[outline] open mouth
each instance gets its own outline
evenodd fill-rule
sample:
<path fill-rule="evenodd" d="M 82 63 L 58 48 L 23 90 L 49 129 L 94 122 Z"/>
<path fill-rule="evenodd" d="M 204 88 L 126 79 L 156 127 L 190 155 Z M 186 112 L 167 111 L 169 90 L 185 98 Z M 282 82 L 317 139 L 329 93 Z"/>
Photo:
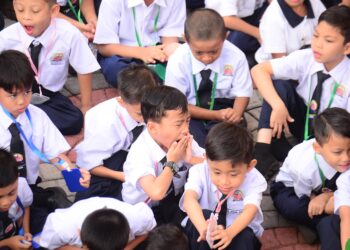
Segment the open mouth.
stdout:
<path fill-rule="evenodd" d="M 34 30 L 34 27 L 32 26 L 25 25 L 24 28 L 26 32 L 28 35 L 32 35 Z"/>

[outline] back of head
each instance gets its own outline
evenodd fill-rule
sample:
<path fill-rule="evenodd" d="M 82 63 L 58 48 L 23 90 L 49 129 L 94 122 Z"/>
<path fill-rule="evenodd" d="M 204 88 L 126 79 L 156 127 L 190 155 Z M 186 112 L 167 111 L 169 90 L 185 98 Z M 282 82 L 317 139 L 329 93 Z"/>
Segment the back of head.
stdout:
<path fill-rule="evenodd" d="M 32 85 L 36 83 L 35 75 L 32 69 L 29 61 L 26 55 L 20 52 L 13 50 L 7 50 L 0 53 L 0 88 L 4 89 L 7 92 L 12 92 L 13 90 L 20 89 L 31 90 Z"/>
<path fill-rule="evenodd" d="M 188 239 L 186 236 L 177 226 L 169 224 L 165 224 L 157 227 L 150 232 L 147 241 L 147 245 L 146 250 L 189 250 Z"/>
<path fill-rule="evenodd" d="M 187 100 L 185 95 L 177 89 L 172 87 L 166 86 L 159 86 L 147 90 L 144 95 L 141 102 L 141 110 L 143 118 L 146 124 L 150 120 L 157 122 L 160 122 L 162 117 L 166 116 L 166 111 L 173 110 L 181 110 L 182 113 L 187 113 L 188 109 L 187 104 L 188 106 Z"/>
<path fill-rule="evenodd" d="M 205 9 L 200 9 L 196 10 L 187 17 L 185 24 L 185 36 L 187 43 L 192 39 L 204 41 L 219 39 L 225 40 L 226 36 L 226 30 L 223 18 L 215 10 L 209 9 L 203 8 Z"/>
<path fill-rule="evenodd" d="M 83 245 L 87 246 L 89 250 L 123 250 L 127 244 L 129 239 L 130 228 L 127 220 L 124 215 L 117 211 L 112 209 L 103 208 L 95 211 L 86 217 L 83 223 L 81 230 L 81 240 Z"/>
<path fill-rule="evenodd" d="M 12 154 L 4 149 L 0 149 L 0 188 L 3 188 L 15 183 L 18 178 L 18 174 L 19 175 L 17 166 L 18 166 L 17 162 Z"/>
<path fill-rule="evenodd" d="M 156 77 L 152 70 L 150 70 L 146 65 L 141 65 L 133 64 L 121 71 L 118 75 L 118 90 L 120 95 L 125 102 L 129 104 L 139 104 L 141 101 L 143 95 L 148 88 L 157 86 L 158 84 Z"/>
<path fill-rule="evenodd" d="M 253 158 L 253 140 L 251 135 L 246 129 L 233 124 L 227 123 L 222 122 L 214 126 L 210 131 L 206 139 L 205 148 L 207 157 L 212 161 L 217 161 L 230 160 L 233 165 L 241 163 L 249 163 Z"/>
<path fill-rule="evenodd" d="M 350 8 L 346 6 L 342 5 L 336 5 L 324 11 L 320 16 L 318 21 L 319 23 L 323 21 L 337 29 L 338 29 L 344 38 L 344 44 L 350 42 Z"/>
<path fill-rule="evenodd" d="M 335 134 L 342 137 L 346 138 L 350 138 L 350 114 L 346 110 L 341 108 L 333 107 L 334 108 L 329 108 L 325 110 L 321 113 L 316 116 L 313 121 L 314 132 L 315 138 L 318 144 L 322 145 L 327 142 L 332 134 Z"/>

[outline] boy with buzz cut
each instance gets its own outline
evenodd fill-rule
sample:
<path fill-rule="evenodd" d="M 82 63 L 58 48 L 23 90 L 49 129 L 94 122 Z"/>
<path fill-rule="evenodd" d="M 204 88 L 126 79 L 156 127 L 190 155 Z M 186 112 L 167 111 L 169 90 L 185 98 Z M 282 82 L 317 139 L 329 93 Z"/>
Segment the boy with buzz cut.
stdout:
<path fill-rule="evenodd" d="M 315 138 L 304 142 L 294 147 L 289 153 L 279 172 L 276 177 L 276 181 L 271 184 L 271 196 L 276 208 L 282 216 L 296 223 L 306 226 L 317 233 L 321 242 L 321 249 L 341 249 L 339 237 L 339 217 L 333 214 L 334 206 L 333 193 L 336 189 L 336 181 L 340 174 L 346 171 L 350 168 L 350 115 L 346 110 L 339 108 L 328 108 L 314 118 L 314 132 Z"/>
<path fill-rule="evenodd" d="M 258 237 L 262 237 L 263 229 L 261 225 L 263 221 L 263 215 L 260 206 L 262 198 L 262 193 L 266 190 L 267 184 L 262 175 L 255 168 L 256 161 L 253 157 L 253 141 L 252 137 L 247 130 L 234 124 L 225 123 L 221 123 L 214 126 L 209 133 L 205 144 L 206 156 L 206 161 L 190 169 L 188 181 L 185 186 L 185 192 L 180 202 L 180 206 L 187 214 L 189 219 L 186 224 L 185 230 L 189 238 L 191 249 L 238 249 L 243 250 L 252 249 L 260 249 L 261 245 Z M 209 245 L 205 240 L 214 244 L 209 247 Z M 213 223 L 217 224 L 217 226 L 209 225 Z M 214 217 L 210 214 L 215 213 Z"/>
<path fill-rule="evenodd" d="M 121 199 L 121 185 L 124 180 L 123 165 L 131 145 L 145 128 L 141 112 L 141 100 L 143 95 L 147 89 L 157 86 L 157 82 L 155 76 L 152 71 L 143 65 L 131 65 L 121 71 L 118 77 L 118 90 L 119 96 L 103 102 L 94 107 L 87 112 L 85 120 L 84 137 L 84 141 L 76 147 L 77 155 L 77 165 L 91 172 L 92 176 L 90 186 L 88 190 L 77 193 L 76 200 L 82 199 L 95 196 L 112 197 Z"/>
<path fill-rule="evenodd" d="M 190 130 L 198 144 L 203 147 L 207 133 L 213 125 L 219 121 L 223 121 L 236 124 L 241 123 L 243 119 L 243 114 L 248 104 L 250 96 L 252 95 L 252 84 L 249 72 L 248 64 L 245 55 L 236 46 L 225 40 L 226 36 L 226 29 L 222 18 L 216 11 L 209 9 L 199 9 L 190 14 L 185 23 L 185 38 L 187 43 L 180 46 L 169 59 L 166 72 L 165 84 L 171 86 L 178 88 L 181 92 L 185 94 L 189 103 L 189 111 L 191 115 Z"/>
<path fill-rule="evenodd" d="M 100 67 L 90 49 L 84 37 L 79 30 L 64 20 L 59 18 L 54 18 L 59 11 L 59 7 L 55 0 L 13 0 L 14 8 L 18 22 L 8 27 L 0 32 L 0 37 L 5 40 L 2 50 L 7 50 L 12 49 L 20 51 L 26 54 L 31 63 L 37 82 L 32 86 L 33 96 L 31 103 L 34 104 L 46 113 L 62 134 L 67 135 L 78 134 L 83 126 L 83 114 L 91 107 L 91 94 L 92 72 L 97 71 Z M 69 63 L 77 72 L 81 96 L 81 110 L 74 106 L 70 99 L 60 93 L 67 79 Z"/>
<path fill-rule="evenodd" d="M 350 61 L 346 55 L 350 53 L 350 8 L 345 6 L 335 6 L 328 9 L 320 15 L 311 43 L 311 49 L 306 49 L 293 52 L 287 56 L 259 64 L 252 69 L 252 76 L 255 83 L 264 100 L 259 121 L 259 128 L 255 150 L 255 156 L 258 161 L 257 169 L 264 175 L 270 176 L 269 171 L 277 159 L 283 161 L 291 148 L 283 133 L 283 129 L 287 133 L 291 132 L 299 141 L 306 140 L 312 137 L 312 123 L 313 117 L 328 107 L 339 107 L 350 111 L 350 105 Z M 285 80 L 289 79 L 296 80 L 298 84 L 287 81 L 279 81 L 273 82 L 271 78 Z"/>
<path fill-rule="evenodd" d="M 188 168 L 192 165 L 202 161 L 204 152 L 192 138 L 189 132 L 189 116 L 186 97 L 178 90 L 174 88 L 166 86 L 161 86 L 148 89 L 143 96 L 141 103 L 141 110 L 144 122 L 146 123 L 146 128 L 131 147 L 124 166 L 125 181 L 123 184 L 122 197 L 125 202 L 133 204 L 140 202 L 146 202 L 151 206 L 158 224 L 171 222 L 180 223 L 183 215 L 178 206 L 178 201 L 181 196 L 183 187 L 187 176 Z"/>

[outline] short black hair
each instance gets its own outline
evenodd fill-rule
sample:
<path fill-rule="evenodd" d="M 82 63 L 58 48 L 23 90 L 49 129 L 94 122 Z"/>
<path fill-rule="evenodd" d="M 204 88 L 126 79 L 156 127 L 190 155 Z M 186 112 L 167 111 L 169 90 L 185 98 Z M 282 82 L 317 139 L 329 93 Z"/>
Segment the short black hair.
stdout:
<path fill-rule="evenodd" d="M 203 9 L 198 9 L 191 13 L 187 18 L 185 22 L 185 37 L 188 43 L 192 39 L 204 41 L 219 39 L 225 40 L 227 31 L 225 27 L 224 21 L 221 15 L 214 10 L 206 8 L 201 8 Z"/>
<path fill-rule="evenodd" d="M 118 91 L 120 95 L 126 103 L 131 104 L 139 104 L 141 101 L 143 95 L 147 88 L 153 87 L 158 85 L 157 79 L 155 75 L 151 69 L 144 65 L 133 64 L 128 67 L 122 70 L 118 75 Z"/>
<path fill-rule="evenodd" d="M 169 86 L 159 86 L 157 87 L 151 88 L 146 91 L 142 99 L 141 104 L 141 110 L 143 118 L 146 124 L 150 120 L 157 122 L 161 121 L 162 117 L 166 116 L 166 111 L 173 110 L 181 110 L 182 113 L 188 113 L 188 103 L 185 95 L 177 89 Z"/>
<path fill-rule="evenodd" d="M 344 44 L 350 42 L 350 8 L 344 5 L 335 5 L 337 6 L 332 6 L 332 7 L 325 10 L 320 16 L 318 22 L 319 23 L 323 21 L 330 25 L 339 30 L 341 34 L 344 38 Z"/>
<path fill-rule="evenodd" d="M 322 146 L 323 144 L 327 142 L 332 134 L 335 134 L 345 138 L 350 138 L 350 114 L 344 109 L 336 107 L 326 109 L 321 113 L 314 117 L 313 124 L 315 138 L 318 144 Z"/>
<path fill-rule="evenodd" d="M 123 250 L 128 243 L 130 231 L 129 223 L 123 214 L 118 211 L 112 209 L 104 208 L 95 211 L 88 215 L 85 219 L 82 225 L 81 232 L 81 240 L 83 245 L 87 246 L 89 250 Z"/>
<path fill-rule="evenodd" d="M 34 71 L 32 69 L 29 61 L 26 55 L 18 51 L 12 50 L 7 50 L 0 53 L 0 88 L 4 89 L 7 92 L 11 93 L 18 89 L 30 90 L 32 87 L 32 85 L 36 83 Z"/>
<path fill-rule="evenodd" d="M 8 186 L 16 182 L 18 178 L 19 175 L 18 170 L 18 164 L 16 160 L 12 154 L 6 150 L 2 148 L 0 148 L 0 188 L 3 188 Z"/>
<path fill-rule="evenodd" d="M 209 132 L 206 139 L 205 146 L 206 154 L 209 160 L 214 161 L 222 161 L 227 160 L 231 161 L 232 165 L 233 166 L 240 163 L 244 163 L 249 164 L 253 158 L 253 139 L 251 134 L 244 128 L 237 125 L 224 122 L 215 125 Z"/>
<path fill-rule="evenodd" d="M 180 230 L 177 226 L 169 224 L 165 224 L 155 228 L 150 232 L 148 237 L 147 240 L 147 245 L 146 250 L 179 250 L 177 249 L 184 250 L 189 250 L 189 245 L 187 236 Z"/>

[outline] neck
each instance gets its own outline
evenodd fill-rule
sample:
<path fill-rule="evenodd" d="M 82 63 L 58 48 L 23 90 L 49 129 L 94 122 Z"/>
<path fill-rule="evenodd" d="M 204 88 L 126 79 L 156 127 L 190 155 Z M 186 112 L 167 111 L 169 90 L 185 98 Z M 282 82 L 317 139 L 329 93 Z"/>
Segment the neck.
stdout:
<path fill-rule="evenodd" d="M 302 4 L 302 5 L 294 7 L 292 9 L 296 14 L 302 17 L 306 16 L 307 14 L 307 12 L 305 4 Z"/>
<path fill-rule="evenodd" d="M 148 6 L 152 4 L 154 0 L 144 0 L 144 1 L 147 7 Z"/>
<path fill-rule="evenodd" d="M 344 57 L 342 55 L 342 57 L 335 60 L 331 62 L 324 63 L 324 67 L 326 68 L 327 72 L 329 72 L 337 66 L 342 61 Z"/>

